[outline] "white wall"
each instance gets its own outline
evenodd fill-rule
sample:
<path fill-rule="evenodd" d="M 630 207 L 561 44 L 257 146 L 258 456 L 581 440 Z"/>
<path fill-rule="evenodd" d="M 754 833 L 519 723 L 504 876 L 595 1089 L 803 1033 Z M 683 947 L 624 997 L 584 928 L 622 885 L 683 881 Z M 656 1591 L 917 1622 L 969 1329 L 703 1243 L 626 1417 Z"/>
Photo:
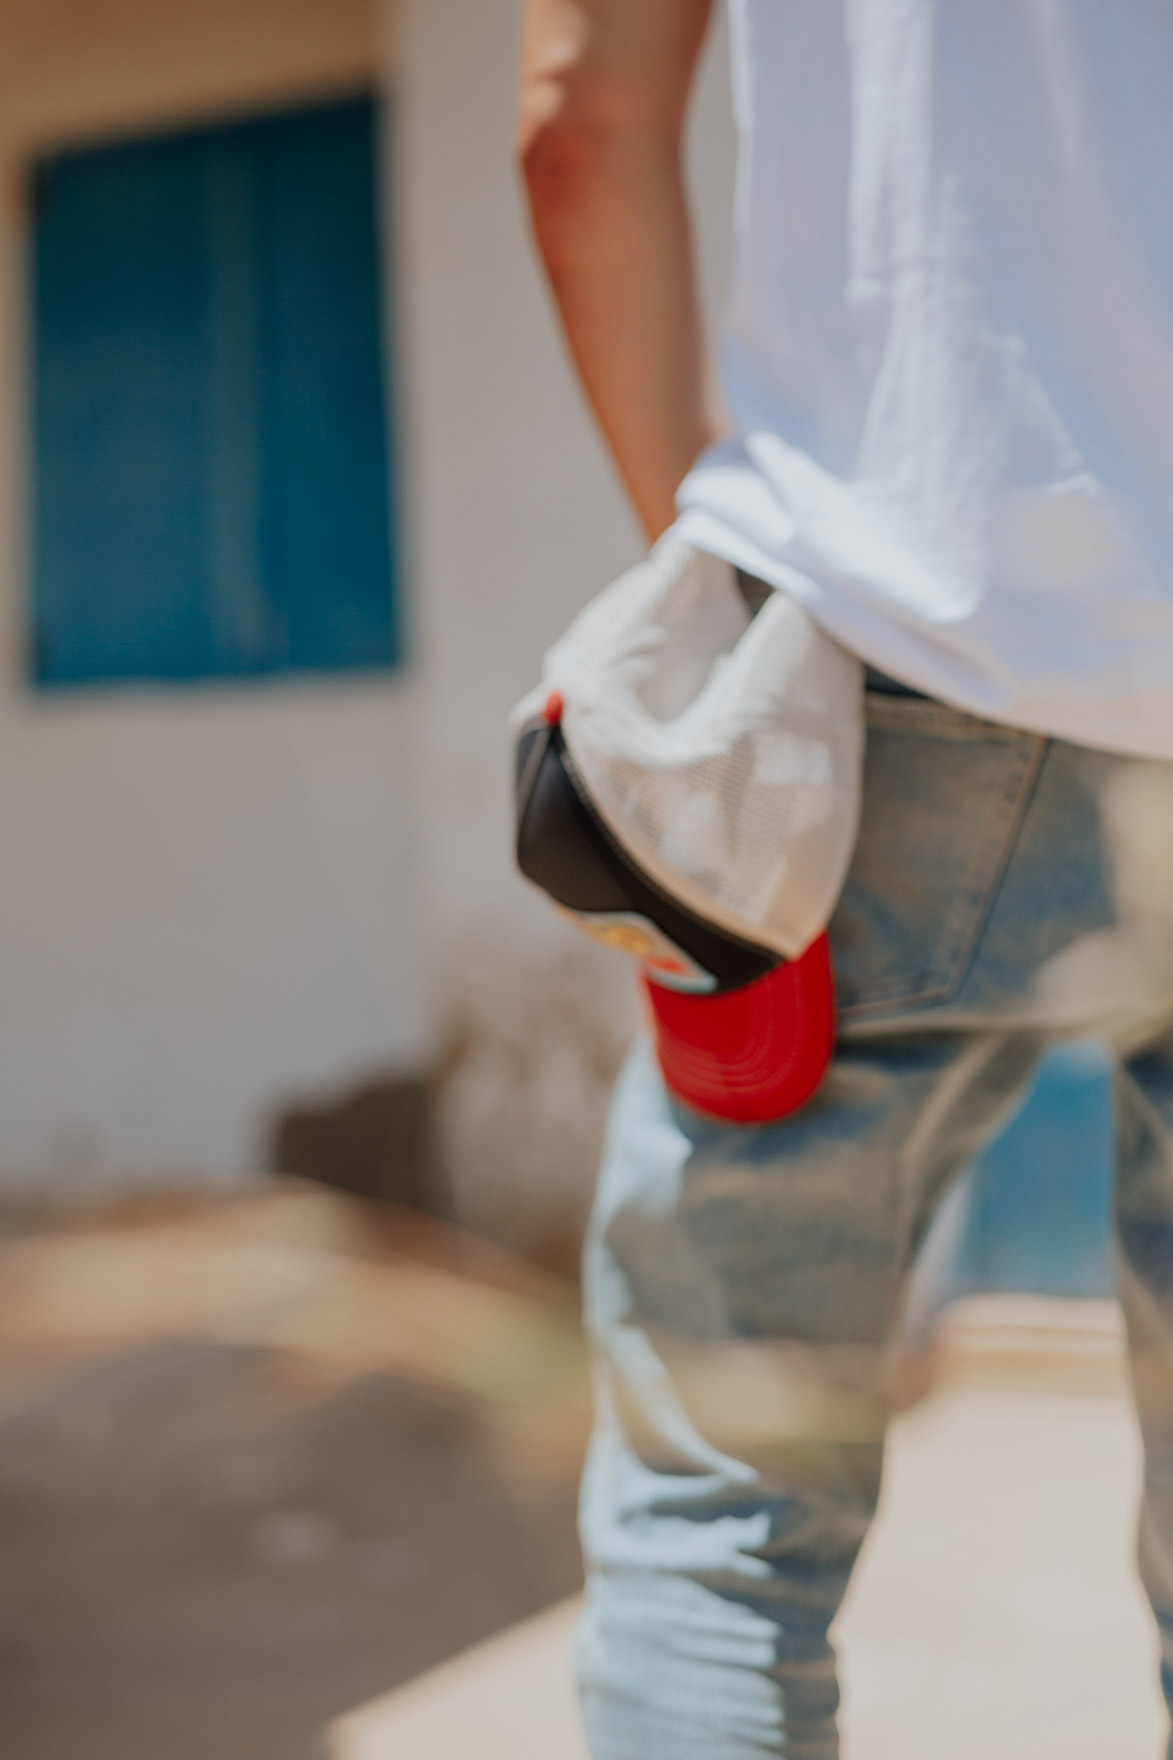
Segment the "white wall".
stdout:
<path fill-rule="evenodd" d="M 55 0 L 7 0 L 0 15 L 0 665 L 0 1177 L 11 1184 L 239 1176 L 256 1163 L 266 1115 L 281 1100 L 390 1064 L 416 1064 L 430 1048 L 427 980 L 415 925 L 421 916 L 413 787 L 417 693 L 411 681 L 74 694 L 36 701 L 22 685 L 25 352 L 23 167 L 30 147 L 325 93 L 371 78 L 386 56 L 373 6 L 357 0 L 116 0 L 94 9 Z"/>
<path fill-rule="evenodd" d="M 517 0 L 128 0 L 0 0 L 0 1183 L 45 1187 L 167 1178 L 241 1178 L 254 1164 L 271 1110 L 391 1067 L 429 1067 L 440 1052 L 442 1120 L 468 1217 L 492 1227 L 499 1193 L 536 1227 L 577 1200 L 595 1155 L 602 1098 L 631 1017 L 626 972 L 569 935 L 511 869 L 505 713 L 574 609 L 639 552 L 638 537 L 581 405 L 528 244 L 510 157 Z M 395 314 L 414 661 L 387 684 L 277 684 L 33 698 L 22 685 L 25 352 L 23 169 L 33 148 L 341 90 L 378 72 L 395 93 L 389 224 L 396 264 Z M 718 56 L 699 109 L 697 162 L 708 283 L 720 284 L 729 209 L 730 136 Z"/>

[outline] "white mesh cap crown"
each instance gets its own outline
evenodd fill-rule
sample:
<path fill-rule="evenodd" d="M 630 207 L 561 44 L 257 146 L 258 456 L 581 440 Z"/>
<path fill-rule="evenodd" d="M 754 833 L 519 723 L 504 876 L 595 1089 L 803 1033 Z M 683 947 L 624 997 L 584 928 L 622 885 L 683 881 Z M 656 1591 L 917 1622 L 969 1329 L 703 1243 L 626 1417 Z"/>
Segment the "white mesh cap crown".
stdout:
<path fill-rule="evenodd" d="M 633 860 L 668 893 L 728 931 L 793 959 L 825 928 L 841 889 L 857 834 L 864 735 L 862 666 L 786 595 L 773 591 L 752 622 L 731 566 L 668 533 L 644 563 L 624 575 L 590 603 L 546 656 L 541 684 L 518 705 L 511 718 L 515 729 L 539 715 L 552 692 L 561 695 L 565 745 L 602 819 Z"/>

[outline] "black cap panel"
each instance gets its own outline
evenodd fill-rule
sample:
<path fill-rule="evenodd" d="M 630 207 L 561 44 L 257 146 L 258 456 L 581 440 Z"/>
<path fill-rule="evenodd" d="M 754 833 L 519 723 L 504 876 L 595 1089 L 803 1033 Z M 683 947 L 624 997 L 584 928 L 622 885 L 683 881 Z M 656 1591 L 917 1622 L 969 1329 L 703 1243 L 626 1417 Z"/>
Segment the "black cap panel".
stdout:
<path fill-rule="evenodd" d="M 625 853 L 594 808 L 576 774 L 560 728 L 541 721 L 523 730 L 518 742 L 516 760 L 517 861 L 522 873 L 567 910 L 592 915 L 639 915 L 648 919 L 716 981 L 717 992 L 735 989 L 756 980 L 782 962 L 775 951 L 745 942 L 705 921 L 652 883 Z"/>

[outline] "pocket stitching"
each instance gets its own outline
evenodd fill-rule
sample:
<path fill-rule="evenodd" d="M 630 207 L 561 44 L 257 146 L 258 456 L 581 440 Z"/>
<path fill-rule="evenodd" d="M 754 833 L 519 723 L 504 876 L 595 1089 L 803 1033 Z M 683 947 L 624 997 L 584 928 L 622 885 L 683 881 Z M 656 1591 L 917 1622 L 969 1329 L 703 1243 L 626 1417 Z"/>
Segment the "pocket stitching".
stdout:
<path fill-rule="evenodd" d="M 995 897 L 1001 885 L 1045 754 L 1049 739 L 1019 729 L 1003 728 L 966 715 L 964 722 L 952 722 L 953 712 L 946 709 L 940 732 L 946 737 L 1002 737 L 1007 745 L 1018 746 L 1017 759 L 1004 788 L 995 823 L 971 865 L 986 876 L 982 884 L 960 888 L 945 925 L 934 969 L 910 977 L 888 978 L 854 988 L 851 1001 L 840 1006 L 837 1018 L 844 1020 L 894 1005 L 911 1008 L 946 1001 L 956 994 L 970 968 Z M 931 711 L 916 718 L 928 732 L 938 705 L 917 703 L 913 706 Z M 909 718 L 893 716 L 890 723 L 898 725 Z"/>
<path fill-rule="evenodd" d="M 1027 730 L 991 721 L 932 699 L 913 696 L 900 696 L 868 691 L 865 696 L 866 722 L 895 731 L 921 731 L 933 736 L 961 739 L 1000 740 L 1007 744 L 1046 739 L 1045 735 L 1034 734 Z"/>

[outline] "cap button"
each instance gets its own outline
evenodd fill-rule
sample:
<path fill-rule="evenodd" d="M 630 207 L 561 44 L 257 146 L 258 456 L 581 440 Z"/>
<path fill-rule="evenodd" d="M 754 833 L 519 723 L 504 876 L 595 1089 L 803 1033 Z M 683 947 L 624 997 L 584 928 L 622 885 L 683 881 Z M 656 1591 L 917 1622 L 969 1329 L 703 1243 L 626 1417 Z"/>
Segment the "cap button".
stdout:
<path fill-rule="evenodd" d="M 549 694 L 544 705 L 543 715 L 547 725 L 553 728 L 560 725 L 563 712 L 563 698 L 561 692 L 555 691 Z"/>

